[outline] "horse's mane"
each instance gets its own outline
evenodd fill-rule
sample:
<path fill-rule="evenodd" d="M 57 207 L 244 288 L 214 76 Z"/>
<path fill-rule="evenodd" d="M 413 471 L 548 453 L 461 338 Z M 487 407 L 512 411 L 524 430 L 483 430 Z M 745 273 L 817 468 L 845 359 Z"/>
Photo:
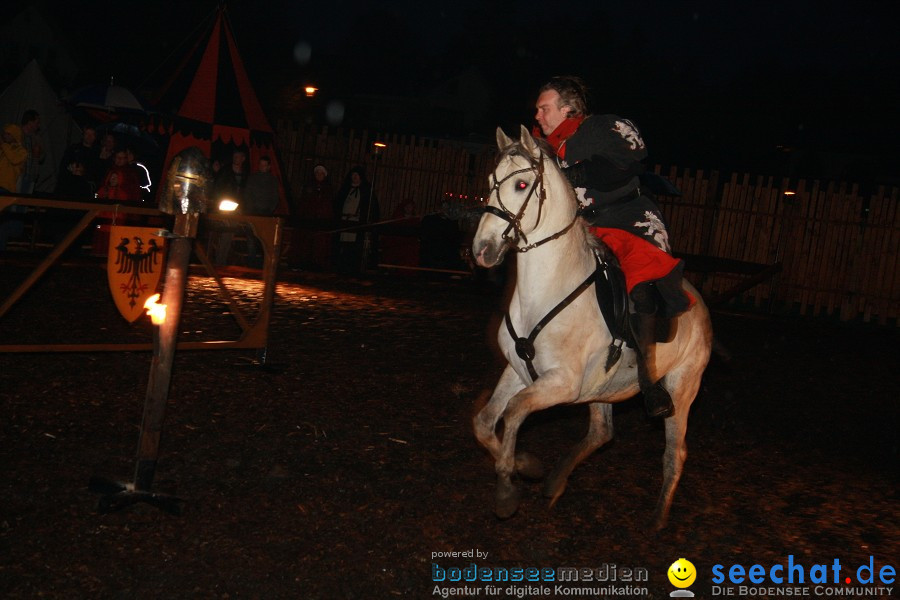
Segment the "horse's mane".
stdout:
<path fill-rule="evenodd" d="M 514 143 L 501 150 L 497 156 L 496 163 L 497 164 L 506 157 L 520 156 L 526 158 L 532 165 L 536 165 L 536 159 L 525 149 L 520 141 L 515 141 Z M 549 143 L 545 140 L 541 138 L 534 138 L 535 143 L 538 148 L 542 150 L 545 155 L 549 156 L 553 156 L 553 150 Z"/>

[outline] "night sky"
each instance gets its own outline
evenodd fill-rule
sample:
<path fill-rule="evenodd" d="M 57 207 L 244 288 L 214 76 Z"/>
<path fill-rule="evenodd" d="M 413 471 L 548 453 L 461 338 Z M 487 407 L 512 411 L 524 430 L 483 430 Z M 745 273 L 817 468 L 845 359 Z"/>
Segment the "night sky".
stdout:
<path fill-rule="evenodd" d="M 633 119 L 642 129 L 654 160 L 665 164 L 784 169 L 789 147 L 795 169 L 816 170 L 815 154 L 851 154 L 869 157 L 885 173 L 898 162 L 900 47 L 890 2 L 831 2 L 607 1 L 551 3 L 528 0 L 488 2 L 472 0 L 448 2 L 334 0 L 317 2 L 231 0 L 226 7 L 249 72 L 271 119 L 292 109 L 285 100 L 290 90 L 312 81 L 331 99 L 363 94 L 416 97 L 468 67 L 478 67 L 488 83 L 470 94 L 490 99 L 490 108 L 470 131 L 445 132 L 462 137 L 490 139 L 497 124 L 511 130 L 519 123 L 531 123 L 536 88 L 552 74 L 579 74 L 590 82 L 593 112 L 613 112 Z M 95 83 L 115 74 L 118 84 L 145 90 L 165 72 L 165 57 L 178 57 L 190 48 L 200 24 L 213 12 L 217 2 L 183 2 L 176 13 L 161 12 L 154 3 L 96 2 L 70 16 L 72 3 L 40 2 L 48 12 L 59 5 L 68 7 L 64 20 L 68 43 L 78 49 L 84 69 L 77 84 Z"/>

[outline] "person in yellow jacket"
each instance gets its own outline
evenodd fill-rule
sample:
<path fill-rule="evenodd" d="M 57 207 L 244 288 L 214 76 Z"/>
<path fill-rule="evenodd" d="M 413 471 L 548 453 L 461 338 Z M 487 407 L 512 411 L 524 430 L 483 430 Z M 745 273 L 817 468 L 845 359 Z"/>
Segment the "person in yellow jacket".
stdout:
<path fill-rule="evenodd" d="M 19 125 L 9 124 L 4 126 L 0 140 L 0 193 L 16 193 L 18 179 L 23 171 L 28 157 L 28 151 L 22 143 L 23 133 Z M 21 213 L 24 207 L 12 205 L 0 214 L 0 251 L 5 251 L 8 238 L 19 236 L 23 232 L 24 226 Z"/>
<path fill-rule="evenodd" d="M 21 128 L 14 124 L 6 124 L 3 129 L 0 145 L 0 191 L 15 193 L 17 181 L 24 168 L 28 154 L 27 150 L 22 144 L 23 134 Z"/>

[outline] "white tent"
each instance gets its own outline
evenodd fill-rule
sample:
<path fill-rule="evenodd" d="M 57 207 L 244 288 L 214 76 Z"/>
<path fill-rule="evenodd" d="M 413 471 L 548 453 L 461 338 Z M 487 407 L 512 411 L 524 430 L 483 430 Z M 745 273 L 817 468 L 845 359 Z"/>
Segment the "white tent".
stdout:
<path fill-rule="evenodd" d="M 41 130 L 39 134 L 45 154 L 44 160 L 40 167 L 35 193 L 52 193 L 55 188 L 59 164 L 68 145 L 81 139 L 81 131 L 60 101 L 57 95 L 43 74 L 36 60 L 32 60 L 0 96 L 0 127 L 8 123 L 20 124 L 24 112 L 29 109 L 37 110 L 41 118 Z"/>

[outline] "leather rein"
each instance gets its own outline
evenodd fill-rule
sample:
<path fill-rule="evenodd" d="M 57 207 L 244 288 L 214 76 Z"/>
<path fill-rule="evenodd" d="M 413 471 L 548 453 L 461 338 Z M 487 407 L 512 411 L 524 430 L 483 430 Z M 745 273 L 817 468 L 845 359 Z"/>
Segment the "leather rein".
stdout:
<path fill-rule="evenodd" d="M 535 229 L 539 223 L 546 195 L 544 184 L 544 154 L 542 150 L 538 159 L 529 157 L 532 166 L 513 171 L 500 180 L 497 179 L 495 170 L 491 195 L 495 191 L 500 208 L 487 205 L 484 210 L 510 223 L 502 234 L 502 238 L 510 244 L 514 250 L 523 253 L 561 237 L 571 229 L 579 217 L 577 212 L 572 221 L 561 230 L 537 242 L 529 244 L 526 235 L 521 227 L 521 220 L 530 200 L 538 188 L 538 213 L 535 223 Z M 506 327 L 515 344 L 516 353 L 525 363 L 532 380 L 536 381 L 539 377 L 533 363 L 536 353 L 534 343 L 541 330 L 594 283 L 607 266 L 595 252 L 596 268 L 586 279 L 542 318 L 534 327 L 527 337 L 520 337 L 514 329 L 508 310 L 505 315 Z M 513 213 L 503 204 L 500 194 L 500 186 L 512 177 L 525 172 L 534 172 L 536 176 L 531 188 L 518 213 Z M 519 237 L 525 242 L 526 246 L 518 246 Z"/>

